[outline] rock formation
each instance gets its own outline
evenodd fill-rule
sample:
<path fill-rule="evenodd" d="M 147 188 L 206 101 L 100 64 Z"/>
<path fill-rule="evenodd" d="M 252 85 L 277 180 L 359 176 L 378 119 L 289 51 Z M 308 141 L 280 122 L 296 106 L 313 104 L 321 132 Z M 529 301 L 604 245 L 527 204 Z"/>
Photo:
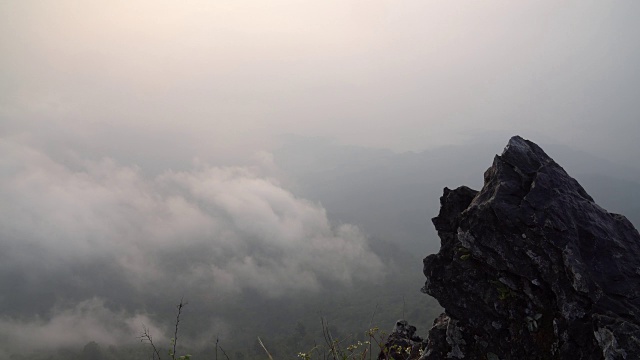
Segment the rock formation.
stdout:
<path fill-rule="evenodd" d="M 425 284 L 423 291 L 435 297 L 445 309 L 430 331 L 422 359 L 640 359 L 640 234 L 624 216 L 608 212 L 596 204 L 575 179 L 571 177 L 536 144 L 516 136 L 512 138 L 502 154 L 495 157 L 493 164 L 485 173 L 484 186 L 480 192 L 464 187 L 453 190 L 445 188 L 440 213 L 433 221 L 441 240 L 440 252 L 424 259 Z"/>
<path fill-rule="evenodd" d="M 389 335 L 378 356 L 378 360 L 399 360 L 418 359 L 424 352 L 425 346 L 426 344 L 423 339 L 416 334 L 417 327 L 410 325 L 406 320 L 402 319 L 397 321 L 392 332 Z"/>

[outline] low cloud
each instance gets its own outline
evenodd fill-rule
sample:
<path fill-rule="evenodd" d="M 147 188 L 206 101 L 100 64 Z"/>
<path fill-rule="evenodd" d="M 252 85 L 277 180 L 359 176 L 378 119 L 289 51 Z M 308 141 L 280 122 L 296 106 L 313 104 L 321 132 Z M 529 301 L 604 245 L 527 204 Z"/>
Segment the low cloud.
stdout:
<path fill-rule="evenodd" d="M 168 171 L 158 175 L 146 175 L 140 168 L 120 164 L 111 159 L 89 160 L 76 156 L 64 161 L 58 160 L 37 148 L 11 138 L 0 139 L 0 271 L 0 285 L 5 291 L 0 298 L 5 318 L 3 328 L 11 327 L 10 315 L 40 314 L 44 320 L 32 324 L 41 331 L 69 324 L 88 306 L 99 306 L 95 302 L 83 303 L 71 313 L 62 313 L 51 319 L 50 309 L 61 302 L 76 304 L 96 296 L 116 304 L 134 307 L 146 306 L 145 299 L 159 295 L 171 299 L 179 299 L 181 295 L 228 297 L 249 290 L 263 296 L 274 298 L 299 292 L 320 291 L 328 284 L 348 285 L 355 281 L 372 281 L 383 275 L 385 266 L 370 249 L 366 238 L 358 228 L 350 224 L 332 225 L 320 205 L 295 196 L 281 186 L 277 179 L 264 175 L 259 167 L 218 167 L 196 162 L 188 171 Z M 92 322 L 83 317 L 79 328 Z M 86 331 L 87 336 L 103 336 Z"/>
<path fill-rule="evenodd" d="M 97 339 L 104 345 L 118 345 L 130 343 L 141 334 L 141 324 L 145 325 L 149 332 L 154 335 L 154 341 L 163 342 L 167 340 L 157 326 L 146 316 L 141 314 L 129 315 L 123 312 L 116 312 L 108 309 L 101 299 L 93 298 L 81 302 L 70 308 L 64 309 L 52 309 L 53 315 L 47 319 L 37 317 L 27 320 L 19 320 L 8 318 L 0 319 L 0 343 L 4 349 L 11 351 L 38 350 L 52 348 L 77 347 Z"/>

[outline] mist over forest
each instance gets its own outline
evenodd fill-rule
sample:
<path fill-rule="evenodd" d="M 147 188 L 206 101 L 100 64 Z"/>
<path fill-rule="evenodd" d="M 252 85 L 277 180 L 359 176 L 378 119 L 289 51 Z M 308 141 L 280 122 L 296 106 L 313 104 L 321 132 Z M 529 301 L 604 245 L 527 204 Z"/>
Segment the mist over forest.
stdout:
<path fill-rule="evenodd" d="M 398 318 L 405 318 L 425 332 L 442 309 L 436 301 L 419 291 L 423 284 L 422 258 L 439 250 L 440 241 L 429 219 L 437 215 L 443 188 L 465 185 L 480 190 L 485 171 L 513 134 L 538 142 L 604 209 L 625 215 L 636 227 L 640 224 L 640 142 L 640 106 L 635 97 L 640 92 L 638 2 L 487 1 L 463 5 L 430 1 L 328 1 L 305 3 L 290 0 L 161 2 L 143 0 L 124 3 L 63 0 L 49 3 L 28 0 L 0 3 L 0 278 L 0 359 L 149 359 L 149 346 L 138 339 L 145 326 L 165 348 L 174 334 L 176 304 L 187 301 L 180 323 L 180 350 L 200 358 L 211 357 L 217 338 L 232 359 L 265 358 L 258 335 L 276 358 L 292 358 L 322 339 L 321 317 L 336 337 L 360 336 L 373 325 L 389 329 Z"/>
<path fill-rule="evenodd" d="M 59 348 L 80 348 L 93 341 L 103 347 L 135 345 L 143 325 L 151 328 L 159 342 L 171 338 L 175 306 L 183 297 L 187 302 L 182 327 L 184 346 L 210 352 L 216 338 L 235 353 L 258 358 L 264 355 L 253 344 L 259 335 L 267 342 L 293 338 L 301 326 L 312 336 L 321 331 L 320 318 L 328 318 L 337 334 L 360 333 L 369 326 L 372 314 L 380 327 L 404 317 L 427 325 L 441 310 L 434 300 L 421 293 L 421 258 L 438 250 L 439 240 L 429 220 L 437 214 L 442 187 L 466 184 L 479 189 L 482 185 L 481 175 L 502 145 L 489 143 L 439 148 L 419 153 L 401 153 L 335 144 L 323 139 L 291 137 L 270 156 L 263 155 L 255 166 L 240 167 L 209 167 L 195 163 L 193 169 L 152 175 L 141 168 L 121 165 L 112 160 L 65 163 L 32 148 L 6 149 L 2 154 L 26 154 L 20 159 L 4 157 L 4 167 L 21 176 L 2 180 L 2 201 L 14 205 L 3 209 L 2 287 L 12 290 L 3 297 L 2 346 L 15 353 L 27 348 L 47 353 Z M 624 213 L 635 224 L 640 218 L 634 189 L 640 184 L 639 170 L 605 161 L 590 154 L 551 144 L 546 148 L 610 210 Z M 315 166 L 305 168 L 307 161 Z"/>

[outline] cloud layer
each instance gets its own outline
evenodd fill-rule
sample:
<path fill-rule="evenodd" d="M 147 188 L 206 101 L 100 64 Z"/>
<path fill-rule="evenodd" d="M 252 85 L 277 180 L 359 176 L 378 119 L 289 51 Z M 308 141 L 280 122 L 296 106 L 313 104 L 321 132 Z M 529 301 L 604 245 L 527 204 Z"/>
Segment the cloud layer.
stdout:
<path fill-rule="evenodd" d="M 161 342 L 166 340 L 162 335 L 162 331 L 153 325 L 153 321 L 144 315 L 138 314 L 131 316 L 121 312 L 115 312 L 105 307 L 104 301 L 96 298 L 92 298 L 81 302 L 71 308 L 55 309 L 55 315 L 47 319 L 37 317 L 28 321 L 22 321 L 8 318 L 0 319 L 0 335 L 3 348 L 16 351 L 29 349 L 34 350 L 80 346 L 97 339 L 104 345 L 119 345 L 125 343 L 129 343 L 141 334 L 141 324 L 143 324 L 154 337 L 155 341 Z"/>
<path fill-rule="evenodd" d="M 95 161 L 76 157 L 72 160 L 57 160 L 37 148 L 11 138 L 0 139 L 0 287 L 7 289 L 0 301 L 11 314 L 39 314 L 49 321 L 38 326 L 43 331 L 62 323 L 68 324 L 66 312 L 51 320 L 52 309 L 60 304 L 74 304 L 95 297 L 105 300 L 108 308 L 118 309 L 114 304 L 132 304 L 133 308 L 149 306 L 144 300 L 154 295 L 177 299 L 183 294 L 231 298 L 248 289 L 262 296 L 275 298 L 300 292 L 319 291 L 327 284 L 349 285 L 354 281 L 369 281 L 380 277 L 384 271 L 383 262 L 368 248 L 367 239 L 357 227 L 347 224 L 332 226 L 321 206 L 297 197 L 282 187 L 276 179 L 262 175 L 259 167 L 217 167 L 195 162 L 190 170 L 151 176 L 132 166 L 125 166 L 107 158 Z M 72 326 L 84 333 L 83 326 Z M 4 320 L 5 329 L 12 320 Z"/>

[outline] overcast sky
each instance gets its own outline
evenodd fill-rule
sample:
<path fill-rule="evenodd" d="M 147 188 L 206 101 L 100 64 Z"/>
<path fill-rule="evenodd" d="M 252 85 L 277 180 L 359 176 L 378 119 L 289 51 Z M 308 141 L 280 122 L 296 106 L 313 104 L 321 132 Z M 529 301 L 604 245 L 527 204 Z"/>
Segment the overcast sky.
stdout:
<path fill-rule="evenodd" d="M 636 137 L 639 132 L 640 50 L 638 43 L 640 4 L 636 1 L 425 1 L 341 0 L 311 1 L 289 0 L 95 1 L 65 0 L 49 2 L 24 0 L 0 2 L 0 111 L 3 132 L 28 131 L 51 139 L 62 136 L 109 143 L 94 151 L 109 153 L 109 147 L 171 148 L 188 156 L 229 156 L 270 146 L 274 134 L 289 133 L 336 138 L 343 143 L 406 150 L 420 150 L 444 143 L 459 143 L 486 131 L 546 137 L 630 162 L 640 150 Z"/>
<path fill-rule="evenodd" d="M 170 0 L 104 1 L 70 0 L 44 1 L 0 1 L 0 275 L 0 304 L 24 315 L 50 309 L 48 318 L 23 323 L 2 309 L 0 331 L 18 345 L 37 329 L 54 344 L 67 341 L 54 336 L 64 327 L 77 329 L 67 337 L 81 341 L 110 332 L 109 327 L 95 329 L 101 318 L 117 317 L 121 327 L 145 316 L 143 312 L 120 313 L 104 307 L 112 295 L 103 289 L 116 287 L 128 296 L 174 281 L 232 294 L 249 289 L 270 298 L 297 291 L 320 291 L 326 282 L 371 281 L 384 274 L 384 264 L 370 249 L 366 233 L 352 224 L 331 224 L 322 205 L 297 196 L 285 185 L 270 153 L 284 134 L 331 138 L 342 144 L 406 151 L 499 138 L 504 145 L 511 135 L 519 134 L 534 141 L 563 144 L 627 166 L 640 167 L 640 69 L 640 1 L 580 1 L 276 0 Z M 177 273 L 169 260 L 188 260 L 189 268 Z M 103 276 L 98 286 L 91 274 Z"/>

